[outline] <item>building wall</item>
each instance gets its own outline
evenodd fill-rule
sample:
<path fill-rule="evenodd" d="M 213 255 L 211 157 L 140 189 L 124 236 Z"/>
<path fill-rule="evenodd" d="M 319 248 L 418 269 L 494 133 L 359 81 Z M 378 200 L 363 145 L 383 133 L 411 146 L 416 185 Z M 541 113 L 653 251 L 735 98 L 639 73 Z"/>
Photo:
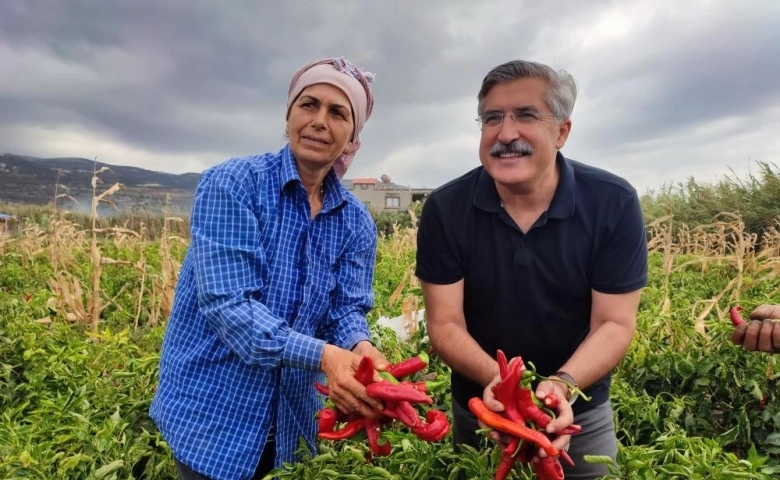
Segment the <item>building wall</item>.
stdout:
<path fill-rule="evenodd" d="M 356 197 L 368 206 L 370 210 L 377 212 L 406 211 L 413 201 L 426 197 L 431 191 L 430 189 L 388 188 L 380 184 L 355 184 L 351 189 L 347 187 Z"/>

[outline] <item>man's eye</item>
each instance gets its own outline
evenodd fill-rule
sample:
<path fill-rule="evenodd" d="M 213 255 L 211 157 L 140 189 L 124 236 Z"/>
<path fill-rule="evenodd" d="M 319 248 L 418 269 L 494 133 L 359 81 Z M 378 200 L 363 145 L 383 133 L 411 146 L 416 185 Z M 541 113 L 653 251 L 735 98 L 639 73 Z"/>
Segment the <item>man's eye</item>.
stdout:
<path fill-rule="evenodd" d="M 501 123 L 503 117 L 501 115 L 495 114 L 490 114 L 483 116 L 483 123 L 488 126 L 493 126 L 497 125 Z"/>
<path fill-rule="evenodd" d="M 537 120 L 538 118 L 534 113 L 527 111 L 522 111 L 515 115 L 515 119 L 516 118 L 523 121 L 530 121 Z"/>

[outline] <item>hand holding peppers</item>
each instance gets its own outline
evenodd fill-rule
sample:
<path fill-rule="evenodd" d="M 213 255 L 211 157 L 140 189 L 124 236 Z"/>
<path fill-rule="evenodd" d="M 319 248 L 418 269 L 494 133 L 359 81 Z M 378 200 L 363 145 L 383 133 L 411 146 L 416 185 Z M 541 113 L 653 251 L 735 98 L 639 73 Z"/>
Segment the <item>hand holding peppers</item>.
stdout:
<path fill-rule="evenodd" d="M 738 305 L 730 308 L 730 318 L 735 327 L 731 339 L 734 344 L 743 346 L 746 350 L 770 353 L 780 353 L 780 305 L 772 305 L 764 304 L 755 308 L 750 314 L 751 322 L 745 322 L 740 313 L 742 307 Z"/>
<path fill-rule="evenodd" d="M 560 400 L 567 397 L 567 391 L 562 383 L 552 378 L 542 380 L 534 392 L 530 386 L 537 374 L 526 369 L 521 357 L 517 357 L 508 362 L 503 352 L 498 349 L 497 360 L 500 374 L 485 389 L 482 399 L 476 397 L 469 400 L 469 409 L 475 414 L 481 426 L 493 429 L 489 435 L 501 445 L 501 460 L 494 479 L 502 480 L 508 477 L 516 462 L 532 462 L 539 479 L 563 479 L 563 473 L 558 457 L 574 465 L 565 450 L 572 435 L 580 432 L 580 426 L 572 424 L 574 418 L 569 402 Z"/>
<path fill-rule="evenodd" d="M 424 418 L 420 417 L 413 404 L 432 405 L 434 400 L 426 394 L 425 383 L 406 381 L 398 382 L 398 379 L 386 372 L 384 378 L 376 372 L 372 358 L 368 356 L 363 356 L 353 374 L 354 381 L 363 387 L 367 397 L 373 401 L 381 401 L 384 405 L 380 412 L 372 412 L 372 416 L 362 416 L 357 408 L 350 415 L 325 406 L 319 413 L 319 437 L 326 440 L 340 440 L 348 438 L 365 429 L 371 451 L 367 456 L 368 462 L 372 456 L 385 456 L 390 454 L 391 444 L 381 442 L 381 425 L 397 419 L 421 439 L 427 441 L 441 441 L 449 431 L 450 427 L 446 413 L 435 409 L 429 409 Z M 401 378 L 412 374 L 427 366 L 427 357 L 413 357 L 390 367 Z M 314 387 L 322 394 L 332 399 L 336 388 L 315 383 Z M 347 424 L 340 428 L 336 428 L 340 422 Z"/>
<path fill-rule="evenodd" d="M 365 384 L 375 381 L 382 381 L 381 377 L 372 365 L 369 372 L 369 382 L 363 383 L 356 378 L 361 361 L 364 358 L 352 352 L 330 345 L 326 345 L 323 351 L 321 363 L 321 368 L 325 373 L 328 379 L 329 397 L 343 413 L 352 412 L 357 413 L 364 417 L 379 418 L 377 411 L 381 410 L 383 406 L 381 401 L 370 397 L 366 394 Z"/>
<path fill-rule="evenodd" d="M 558 400 L 556 407 L 549 407 L 556 413 L 556 417 L 549 422 L 544 429 L 551 434 L 559 434 L 568 427 L 573 424 L 574 418 L 573 412 L 571 406 L 568 401 L 562 401 Z M 539 383 L 536 390 L 536 397 L 543 400 L 549 395 L 556 397 L 555 399 L 566 398 L 566 393 L 561 383 L 556 381 L 547 380 Z M 570 442 L 570 436 L 566 435 L 560 435 L 554 442 L 558 448 L 562 448 Z"/>
<path fill-rule="evenodd" d="M 352 352 L 361 357 L 367 356 L 371 358 L 376 371 L 386 371 L 390 366 L 389 362 L 382 353 L 369 341 L 360 341 L 352 350 Z"/>

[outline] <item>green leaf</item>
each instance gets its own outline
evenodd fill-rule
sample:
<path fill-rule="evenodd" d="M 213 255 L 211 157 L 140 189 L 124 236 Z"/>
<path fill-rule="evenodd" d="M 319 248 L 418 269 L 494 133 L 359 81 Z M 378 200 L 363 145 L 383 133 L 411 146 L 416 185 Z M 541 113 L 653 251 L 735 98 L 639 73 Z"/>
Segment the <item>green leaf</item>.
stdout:
<path fill-rule="evenodd" d="M 116 471 L 124 466 L 124 460 L 119 459 L 101 467 L 95 471 L 94 475 L 95 479 L 102 479 L 108 475 Z"/>

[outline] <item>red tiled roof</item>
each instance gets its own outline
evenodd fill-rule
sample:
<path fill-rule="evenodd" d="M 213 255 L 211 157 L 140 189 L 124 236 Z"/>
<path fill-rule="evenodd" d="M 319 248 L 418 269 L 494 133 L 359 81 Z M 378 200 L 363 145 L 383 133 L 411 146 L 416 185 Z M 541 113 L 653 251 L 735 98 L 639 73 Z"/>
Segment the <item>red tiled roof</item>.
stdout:
<path fill-rule="evenodd" d="M 373 178 L 357 178 L 352 180 L 353 184 L 376 184 L 377 180 Z"/>

